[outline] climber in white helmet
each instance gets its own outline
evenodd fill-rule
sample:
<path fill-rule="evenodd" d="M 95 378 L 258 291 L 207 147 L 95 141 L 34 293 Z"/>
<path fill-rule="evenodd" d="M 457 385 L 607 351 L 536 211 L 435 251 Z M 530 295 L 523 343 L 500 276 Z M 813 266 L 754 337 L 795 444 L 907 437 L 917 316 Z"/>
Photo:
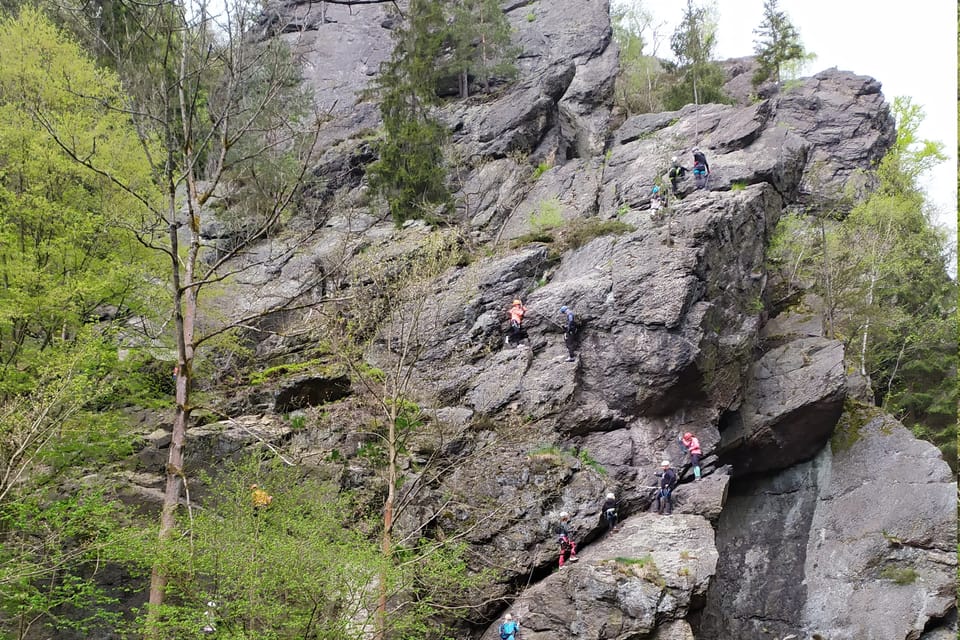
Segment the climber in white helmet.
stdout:
<path fill-rule="evenodd" d="M 611 492 L 606 494 L 605 499 L 601 508 L 601 512 L 607 525 L 607 532 L 619 531 L 618 522 L 617 503 L 615 494 Z"/>

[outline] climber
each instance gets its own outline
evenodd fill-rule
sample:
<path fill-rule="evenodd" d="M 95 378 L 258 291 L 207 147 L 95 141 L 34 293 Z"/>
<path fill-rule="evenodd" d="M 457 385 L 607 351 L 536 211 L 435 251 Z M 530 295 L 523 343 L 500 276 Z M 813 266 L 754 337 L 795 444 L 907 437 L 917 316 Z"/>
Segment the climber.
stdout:
<path fill-rule="evenodd" d="M 499 637 L 503 640 L 517 640 L 517 635 L 519 631 L 519 623 L 515 621 L 510 613 L 504 615 L 504 622 L 499 625 Z"/>
<path fill-rule="evenodd" d="M 523 337 L 524 331 L 522 327 L 523 320 L 527 309 L 522 303 L 520 299 L 515 299 L 509 311 L 510 317 L 510 326 L 509 333 L 506 338 L 506 344 L 519 344 Z"/>
<path fill-rule="evenodd" d="M 685 167 L 681 166 L 677 157 L 672 157 L 672 166 L 668 173 L 668 176 L 671 182 L 672 191 L 674 195 L 677 195 L 678 185 L 678 181 L 684 177 L 689 170 Z"/>
<path fill-rule="evenodd" d="M 691 432 L 687 432 L 678 437 L 681 447 L 689 454 L 694 473 L 695 479 L 699 480 L 701 476 L 701 471 L 699 463 L 702 454 L 699 441 Z"/>
<path fill-rule="evenodd" d="M 670 466 L 669 460 L 663 460 L 661 464 L 661 470 L 655 474 L 659 479 L 659 490 L 657 493 L 657 510 L 659 514 L 671 515 L 673 506 L 672 499 L 672 491 L 677 482 L 677 474 Z"/>
<path fill-rule="evenodd" d="M 656 216 L 658 211 L 667 205 L 666 197 L 657 184 L 652 187 L 651 193 L 650 206 L 654 216 Z"/>
<path fill-rule="evenodd" d="M 694 148 L 693 151 L 694 162 L 693 171 L 695 182 L 696 189 L 701 189 L 706 187 L 708 178 L 710 171 L 705 155 L 699 148 Z"/>
<path fill-rule="evenodd" d="M 256 515 L 271 504 L 273 497 L 263 490 L 259 488 L 257 484 L 254 484 L 250 486 L 251 492 L 251 499 L 254 511 L 254 515 Z"/>
<path fill-rule="evenodd" d="M 566 321 L 564 325 L 564 342 L 568 352 L 567 362 L 575 362 L 575 350 L 577 341 L 578 327 L 574 313 L 565 305 L 560 308 L 559 312 L 566 315 Z"/>
<path fill-rule="evenodd" d="M 607 493 L 601 509 L 603 515 L 607 525 L 608 532 L 612 532 L 619 531 L 618 522 L 618 515 L 617 510 L 616 497 L 614 493 Z"/>
<path fill-rule="evenodd" d="M 569 518 L 569 514 L 565 511 L 560 513 L 560 522 L 558 526 L 558 540 L 560 548 L 559 561 L 559 568 L 562 569 L 566 561 L 575 562 L 579 559 L 576 556 L 576 545 L 571 536 L 568 528 Z"/>

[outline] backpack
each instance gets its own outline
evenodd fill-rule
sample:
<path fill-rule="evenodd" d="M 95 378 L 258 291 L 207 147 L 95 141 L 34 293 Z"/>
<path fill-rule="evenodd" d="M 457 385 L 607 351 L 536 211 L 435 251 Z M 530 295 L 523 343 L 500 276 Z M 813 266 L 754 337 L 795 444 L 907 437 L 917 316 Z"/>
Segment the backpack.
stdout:
<path fill-rule="evenodd" d="M 501 624 L 499 628 L 499 632 L 501 640 L 512 640 L 515 636 L 517 628 L 516 623 L 512 621 Z M 508 629 L 508 625 L 511 627 Z"/>

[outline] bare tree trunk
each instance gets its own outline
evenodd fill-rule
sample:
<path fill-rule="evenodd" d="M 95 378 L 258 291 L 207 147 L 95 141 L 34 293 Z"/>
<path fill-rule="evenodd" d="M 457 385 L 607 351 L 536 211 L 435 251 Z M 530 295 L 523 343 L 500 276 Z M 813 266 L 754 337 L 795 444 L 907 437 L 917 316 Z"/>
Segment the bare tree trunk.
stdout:
<path fill-rule="evenodd" d="M 826 330 L 826 337 L 830 338 L 834 338 L 834 320 L 833 316 L 834 298 L 832 288 L 832 279 L 830 273 L 831 265 L 829 255 L 824 220 L 819 218 L 823 258 L 822 277 L 824 281 L 825 299 L 825 317 L 827 325 Z"/>
<path fill-rule="evenodd" d="M 381 552 L 385 561 L 384 570 L 380 580 L 377 616 L 377 640 L 385 640 L 387 636 L 387 616 L 388 578 L 386 574 L 388 563 L 393 554 L 393 548 L 392 531 L 396 498 L 397 472 L 397 441 L 396 424 L 398 416 L 398 398 L 395 397 L 390 412 L 387 439 L 388 458 L 387 465 L 387 496 L 384 503 L 383 520 L 383 530 L 381 542 Z"/>

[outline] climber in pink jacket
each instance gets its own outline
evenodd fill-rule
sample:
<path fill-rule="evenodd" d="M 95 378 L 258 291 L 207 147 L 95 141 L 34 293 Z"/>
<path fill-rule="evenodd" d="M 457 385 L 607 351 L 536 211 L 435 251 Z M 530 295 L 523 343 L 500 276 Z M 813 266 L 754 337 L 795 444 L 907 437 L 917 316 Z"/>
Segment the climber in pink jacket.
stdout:
<path fill-rule="evenodd" d="M 679 439 L 681 445 L 689 454 L 694 473 L 695 479 L 699 480 L 701 476 L 701 470 L 699 464 L 700 458 L 702 453 L 699 441 L 691 432 L 685 432 Z"/>

